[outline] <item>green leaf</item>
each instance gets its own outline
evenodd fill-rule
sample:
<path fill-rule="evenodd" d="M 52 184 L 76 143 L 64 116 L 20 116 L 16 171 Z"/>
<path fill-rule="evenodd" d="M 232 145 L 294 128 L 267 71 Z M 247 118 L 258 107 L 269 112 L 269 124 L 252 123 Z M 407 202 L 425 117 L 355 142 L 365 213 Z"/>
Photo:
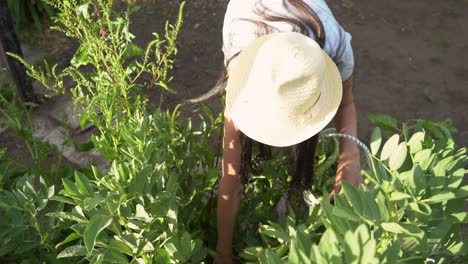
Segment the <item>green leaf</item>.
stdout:
<path fill-rule="evenodd" d="M 93 189 L 91 183 L 87 177 L 82 173 L 78 171 L 76 171 L 75 174 L 75 181 L 79 191 L 80 191 L 81 194 L 88 196 L 92 196 L 93 194 Z"/>
<path fill-rule="evenodd" d="M 80 126 L 83 130 L 85 128 L 88 121 L 88 117 L 86 113 L 85 113 L 81 115 L 80 118 Z M 93 144 L 94 146 L 94 141 Z"/>
<path fill-rule="evenodd" d="M 27 241 L 23 241 L 21 245 L 16 249 L 14 253 L 19 255 L 20 254 L 30 251 L 35 248 L 41 246 L 41 245 L 40 241 L 33 241 L 31 242 Z"/>
<path fill-rule="evenodd" d="M 417 194 L 421 194 L 425 189 L 427 185 L 425 173 L 419 165 L 417 165 L 413 168 L 413 172 L 410 175 L 408 180 L 409 184 L 409 185 Z"/>
<path fill-rule="evenodd" d="M 465 173 L 465 169 L 463 168 L 461 168 L 453 172 L 451 176 L 450 175 L 448 179 L 448 183 L 447 187 L 450 189 L 456 189 L 462 184 Z"/>
<path fill-rule="evenodd" d="M 204 191 L 212 190 L 218 179 L 219 179 L 220 171 L 218 167 L 210 167 L 208 170 L 206 177 L 205 183 L 206 183 Z"/>
<path fill-rule="evenodd" d="M 377 221 L 381 220 L 380 210 L 372 194 L 361 184 L 360 189 L 355 188 L 354 186 L 350 184 L 343 180 L 342 184 L 343 190 L 351 205 L 358 214 L 370 220 Z"/>
<path fill-rule="evenodd" d="M 136 213 L 135 217 L 142 219 L 147 222 L 150 222 L 153 218 L 146 212 L 144 207 L 140 204 L 137 204 L 136 207 Z"/>
<path fill-rule="evenodd" d="M 375 156 L 376 156 L 378 152 L 381 145 L 382 141 L 381 129 L 378 127 L 373 130 L 370 140 L 370 145 L 371 153 Z"/>
<path fill-rule="evenodd" d="M 351 207 L 346 201 L 346 200 L 341 197 L 337 195 L 334 199 L 335 199 L 335 207 L 333 207 L 332 212 L 335 215 L 342 218 L 357 222 L 360 222 L 361 220 L 358 215 L 356 215 Z"/>
<path fill-rule="evenodd" d="M 105 252 L 104 256 L 104 260 L 103 263 L 129 263 L 129 260 L 125 255 L 111 247 L 103 251 Z"/>
<path fill-rule="evenodd" d="M 395 171 L 399 169 L 403 164 L 407 156 L 407 147 L 405 142 L 401 142 L 391 155 L 389 161 L 389 165 L 390 169 Z"/>
<path fill-rule="evenodd" d="M 430 216 L 432 212 L 432 210 L 430 206 L 426 204 L 421 202 L 417 203 L 415 202 L 411 202 L 413 203 L 409 203 L 407 209 L 408 215 L 411 215 L 412 212 L 416 218 L 417 219 L 422 222 L 427 222 L 430 218 Z"/>
<path fill-rule="evenodd" d="M 458 213 L 455 213 L 451 214 L 451 217 L 455 219 L 456 219 L 457 224 L 458 223 L 464 223 L 464 224 L 468 223 L 468 212 L 462 212 Z"/>
<path fill-rule="evenodd" d="M 396 191 L 395 191 L 390 194 L 390 200 L 393 201 L 398 201 L 407 199 L 411 199 L 411 196 L 409 194 Z"/>
<path fill-rule="evenodd" d="M 160 264 L 170 264 L 170 255 L 163 249 L 159 249 L 156 251 L 155 262 L 155 263 Z"/>
<path fill-rule="evenodd" d="M 440 191 L 442 192 L 436 194 L 429 198 L 422 201 L 423 202 L 430 204 L 439 203 L 454 199 L 459 199 L 466 198 L 468 195 L 468 185 L 467 185 L 462 188 L 451 191 Z"/>
<path fill-rule="evenodd" d="M 346 263 L 378 263 L 378 260 L 375 255 L 376 251 L 376 241 L 372 235 L 369 229 L 366 224 L 362 224 L 355 230 L 350 230 L 345 233 L 343 247 L 344 245 L 344 255 Z"/>
<path fill-rule="evenodd" d="M 87 219 L 79 215 L 73 213 L 67 212 L 52 212 L 45 215 L 47 216 L 57 218 L 74 221 L 80 223 L 86 223 L 87 221 Z"/>
<path fill-rule="evenodd" d="M 84 199 L 83 204 L 83 209 L 88 210 L 90 210 L 94 208 L 106 200 L 106 197 L 101 196 L 98 192 L 94 197 L 88 197 Z"/>
<path fill-rule="evenodd" d="M 259 258 L 263 249 L 262 247 L 246 247 L 239 255 L 239 256 L 246 260 L 251 261 L 258 261 Z"/>
<path fill-rule="evenodd" d="M 96 239 L 100 233 L 101 232 L 112 223 L 112 217 L 106 215 L 98 214 L 92 217 L 87 225 L 83 235 L 84 243 L 86 247 L 87 253 L 91 253 L 92 249 L 93 249 L 96 242 Z"/>
<path fill-rule="evenodd" d="M 340 242 L 334 231 L 331 229 L 326 229 L 321 238 L 318 246 L 319 248 L 319 254 L 323 256 L 322 257 L 324 261 L 323 263 L 329 263 L 338 264 L 343 262 L 342 259 L 341 246 L 339 242 Z"/>
<path fill-rule="evenodd" d="M 381 224 L 381 227 L 386 231 L 397 234 L 405 234 L 418 237 L 421 238 L 424 236 L 424 231 L 417 227 L 416 225 L 412 224 L 401 223 L 389 222 L 385 222 Z"/>
<path fill-rule="evenodd" d="M 367 115 L 371 122 L 376 126 L 386 130 L 395 130 L 397 127 L 397 120 L 387 115 L 381 114 L 372 113 L 368 113 Z"/>
<path fill-rule="evenodd" d="M 448 251 L 454 255 L 465 256 L 468 252 L 468 240 L 464 240 L 448 248 Z"/>
<path fill-rule="evenodd" d="M 76 233 L 72 233 L 68 236 L 61 242 L 56 245 L 56 248 L 58 248 L 65 244 L 78 239 L 82 236 Z"/>
<path fill-rule="evenodd" d="M 126 47 L 123 57 L 125 59 L 129 59 L 135 57 L 139 57 L 143 55 L 144 53 L 143 48 L 142 50 L 139 46 L 135 45 L 137 44 L 129 43 Z"/>
<path fill-rule="evenodd" d="M 416 132 L 410 139 L 408 142 L 408 145 L 410 149 L 410 153 L 413 154 L 418 152 L 422 150 L 423 148 L 423 144 L 425 135 L 424 132 Z"/>
<path fill-rule="evenodd" d="M 285 232 L 281 230 L 278 230 L 270 226 L 266 225 L 260 225 L 260 233 L 267 236 L 277 239 L 281 242 L 289 242 L 290 239 L 288 234 Z"/>
<path fill-rule="evenodd" d="M 425 120 L 422 123 L 423 127 L 431 132 L 438 138 L 444 138 L 444 135 L 440 128 L 439 129 L 438 125 L 431 121 Z"/>
<path fill-rule="evenodd" d="M 126 243 L 119 240 L 113 239 L 111 239 L 108 247 L 116 250 L 127 255 L 132 256 L 133 253 L 132 250 L 129 245 L 126 244 Z"/>
<path fill-rule="evenodd" d="M 383 161 L 389 159 L 397 147 L 399 142 L 399 136 L 398 134 L 394 134 L 394 135 L 390 137 L 384 145 L 381 152 L 380 159 Z"/>
<path fill-rule="evenodd" d="M 64 187 L 63 194 L 67 194 L 69 196 L 78 196 L 80 195 L 80 191 L 79 190 L 75 184 L 76 183 L 74 183 L 68 179 L 62 179 L 62 180 Z"/>
<path fill-rule="evenodd" d="M 57 255 L 57 258 L 64 258 L 71 257 L 86 256 L 87 254 L 87 252 L 85 247 L 80 245 L 74 245 L 66 248 Z"/>
<path fill-rule="evenodd" d="M 304 226 L 300 226 L 296 232 L 296 236 L 291 242 L 290 254 L 288 259 L 288 263 L 305 263 L 303 264 L 311 263 L 310 257 L 311 253 L 312 244 L 310 240 L 310 238 L 304 231 Z"/>
<path fill-rule="evenodd" d="M 414 160 L 415 163 L 420 163 L 424 162 L 430 158 L 432 152 L 431 149 L 423 149 L 423 150 L 416 152 L 416 153 L 413 160 Z"/>
<path fill-rule="evenodd" d="M 280 257 L 270 250 L 269 249 L 265 249 L 263 253 L 262 263 L 275 264 L 281 264 L 286 262 L 282 261 Z"/>
<path fill-rule="evenodd" d="M 189 233 L 188 232 L 184 232 L 180 240 L 180 245 L 179 250 L 186 259 L 190 258 L 192 249 L 191 246 L 191 238 Z"/>
<path fill-rule="evenodd" d="M 70 62 L 71 65 L 77 68 L 87 65 L 92 62 L 92 58 L 91 60 L 90 55 L 89 49 L 86 46 L 82 45 L 81 45 L 76 52 Z"/>

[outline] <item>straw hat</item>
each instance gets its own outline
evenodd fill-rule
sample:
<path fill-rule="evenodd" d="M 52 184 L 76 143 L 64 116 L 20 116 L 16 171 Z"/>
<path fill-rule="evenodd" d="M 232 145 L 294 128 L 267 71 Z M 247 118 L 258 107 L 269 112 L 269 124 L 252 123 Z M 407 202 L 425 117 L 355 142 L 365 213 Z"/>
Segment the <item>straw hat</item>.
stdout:
<path fill-rule="evenodd" d="M 342 81 L 336 65 L 314 40 L 299 33 L 290 32 L 286 33 L 275 33 L 263 36 L 257 39 L 244 49 L 232 63 L 229 69 L 229 77 L 226 89 L 226 112 L 241 131 L 249 137 L 264 144 L 281 147 L 293 145 L 308 139 L 324 128 L 333 118 L 340 104 L 342 96 Z"/>

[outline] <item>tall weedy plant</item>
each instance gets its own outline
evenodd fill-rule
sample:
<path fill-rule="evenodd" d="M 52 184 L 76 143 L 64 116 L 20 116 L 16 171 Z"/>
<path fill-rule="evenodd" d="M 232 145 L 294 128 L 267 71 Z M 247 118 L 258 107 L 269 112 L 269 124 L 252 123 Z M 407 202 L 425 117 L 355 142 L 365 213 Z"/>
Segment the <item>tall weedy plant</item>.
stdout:
<path fill-rule="evenodd" d="M 129 17 L 133 11 L 137 9 L 136 0 L 127 1 L 128 5 L 122 12 L 113 8 L 113 1 L 99 0 L 66 1 L 49 0 L 45 1 L 58 10 L 58 16 L 53 19 L 56 24 L 52 28 L 62 32 L 67 36 L 78 40 L 80 45 L 69 66 L 62 70 L 58 70 L 57 65 L 50 67 L 46 62 L 42 69 L 29 64 L 17 55 L 11 54 L 27 66 L 29 75 L 38 80 L 47 88 L 57 94 L 64 94 L 68 91 L 65 85 L 65 79 L 71 79 L 74 83 L 71 92 L 76 110 L 82 112 L 80 118 L 82 127 L 89 123 L 96 126 L 102 135 L 94 137 L 95 146 L 110 160 L 119 159 L 118 149 L 121 136 L 123 120 L 142 115 L 146 107 L 147 96 L 144 92 L 156 89 L 161 93 L 169 89 L 168 85 L 172 79 L 168 73 L 172 69 L 174 57 L 177 53 L 176 39 L 182 24 L 182 14 L 184 3 L 182 3 L 178 18 L 175 24 L 166 23 L 166 32 L 163 38 L 153 32 L 154 40 L 150 42 L 144 50 L 131 42 L 135 37 L 129 30 Z"/>

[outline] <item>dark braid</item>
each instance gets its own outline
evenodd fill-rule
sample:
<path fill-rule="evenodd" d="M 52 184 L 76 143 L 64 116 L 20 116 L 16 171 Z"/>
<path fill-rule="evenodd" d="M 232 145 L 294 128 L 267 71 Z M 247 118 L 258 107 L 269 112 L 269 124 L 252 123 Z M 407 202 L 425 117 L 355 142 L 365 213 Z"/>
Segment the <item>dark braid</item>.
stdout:
<path fill-rule="evenodd" d="M 291 189 L 303 191 L 311 188 L 312 182 L 312 177 L 314 174 L 314 156 L 318 140 L 318 136 L 316 135 L 307 140 L 291 147 L 290 158 L 290 167 L 289 171 L 292 177 L 292 180 L 290 186 Z"/>

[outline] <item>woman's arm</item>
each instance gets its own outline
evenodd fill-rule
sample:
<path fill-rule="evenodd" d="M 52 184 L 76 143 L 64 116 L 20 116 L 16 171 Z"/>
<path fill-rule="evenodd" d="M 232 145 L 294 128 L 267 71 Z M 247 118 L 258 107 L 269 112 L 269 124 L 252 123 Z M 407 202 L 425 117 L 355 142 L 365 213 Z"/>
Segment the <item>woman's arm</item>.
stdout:
<path fill-rule="evenodd" d="M 240 201 L 241 191 L 241 184 L 239 174 L 241 155 L 241 151 L 240 132 L 231 119 L 225 114 L 223 148 L 222 173 L 222 177 L 219 184 L 218 191 L 217 218 L 218 241 L 217 242 L 217 255 L 214 263 L 232 263 L 232 245 L 233 231 Z"/>
<path fill-rule="evenodd" d="M 340 157 L 335 182 L 335 187 L 331 194 L 338 193 L 341 187 L 341 181 L 344 180 L 356 186 L 363 182 L 360 172 L 360 153 L 357 144 L 348 139 L 340 139 Z M 352 136 L 357 137 L 357 127 L 356 110 L 352 93 L 353 83 L 353 76 L 343 82 L 343 94 L 342 101 L 335 117 L 335 124 L 339 133 L 344 133 Z"/>

